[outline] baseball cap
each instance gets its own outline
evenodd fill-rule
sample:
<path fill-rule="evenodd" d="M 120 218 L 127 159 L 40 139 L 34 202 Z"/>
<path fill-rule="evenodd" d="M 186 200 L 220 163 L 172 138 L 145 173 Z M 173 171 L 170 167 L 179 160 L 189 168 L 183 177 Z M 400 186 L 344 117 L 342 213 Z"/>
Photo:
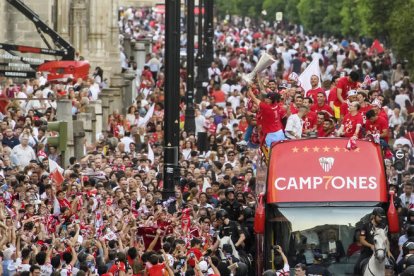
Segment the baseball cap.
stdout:
<path fill-rule="evenodd" d="M 347 95 L 349 96 L 347 97 L 356 96 L 357 95 L 357 91 L 355 90 L 349 90 Z"/>
<path fill-rule="evenodd" d="M 376 216 L 379 216 L 385 218 L 386 216 L 386 214 L 383 208 L 379 207 L 375 207 L 377 208 L 374 208 L 372 214 Z"/>
<path fill-rule="evenodd" d="M 321 253 L 317 252 L 315 252 L 314 255 L 314 259 L 318 261 L 322 261 L 323 259 L 323 255 Z"/>

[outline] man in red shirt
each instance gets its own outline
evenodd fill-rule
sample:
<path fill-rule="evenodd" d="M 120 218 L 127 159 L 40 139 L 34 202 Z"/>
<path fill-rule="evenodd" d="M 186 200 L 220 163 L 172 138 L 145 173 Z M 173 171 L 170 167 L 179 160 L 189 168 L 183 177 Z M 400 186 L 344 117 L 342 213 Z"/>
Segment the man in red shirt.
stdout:
<path fill-rule="evenodd" d="M 321 135 L 323 131 L 323 125 L 325 118 L 325 113 L 323 112 L 318 112 L 317 115 L 317 124 L 316 122 L 317 133 L 318 137 L 322 137 Z"/>
<path fill-rule="evenodd" d="M 379 134 L 380 138 L 381 139 L 382 139 L 388 143 L 389 135 L 389 128 L 387 123 L 384 118 L 380 117 L 376 114 L 374 110 L 368 110 L 370 111 L 366 112 L 366 116 L 367 120 L 365 125 L 366 131 L 366 135 L 375 134 Z"/>
<path fill-rule="evenodd" d="M 310 80 L 311 86 L 312 88 L 305 93 L 306 98 L 307 97 L 311 97 L 314 103 L 317 102 L 317 94 L 320 92 L 325 93 L 323 89 L 320 87 L 318 87 L 319 81 L 319 77 L 316 75 L 312 75 Z"/>
<path fill-rule="evenodd" d="M 318 130 L 318 137 L 333 137 L 335 133 L 335 126 L 332 118 L 325 118 L 323 122 L 322 129 L 320 130 Z"/>
<path fill-rule="evenodd" d="M 357 139 L 362 137 L 361 133 L 362 135 L 361 129 L 363 124 L 363 120 L 362 116 L 359 112 L 359 110 L 360 106 L 358 102 L 354 101 L 349 106 L 349 113 L 344 116 L 346 117 L 343 118 L 341 126 L 337 132 L 338 136 L 342 136 L 342 135 L 349 138 Z"/>
<path fill-rule="evenodd" d="M 216 104 L 219 106 L 224 108 L 225 106 L 226 100 L 226 96 L 224 92 L 220 89 L 220 85 L 219 84 L 215 84 L 214 87 L 214 89 L 212 93 L 212 97 L 214 98 Z"/>
<path fill-rule="evenodd" d="M 373 109 L 372 108 L 367 100 L 367 95 L 363 92 L 358 92 L 357 95 L 357 101 L 358 101 L 360 105 L 360 109 L 359 111 L 363 117 L 363 121 L 365 125 L 366 122 L 366 114 L 369 110 Z"/>
<path fill-rule="evenodd" d="M 348 91 L 352 89 L 356 89 L 357 87 L 357 83 L 359 79 L 359 75 L 356 71 L 352 71 L 349 75 L 341 78 L 337 81 L 336 89 L 337 97 L 334 103 L 335 109 L 339 108 L 345 101 L 346 103 L 346 99 L 348 95 Z M 335 118 L 337 114 L 337 113 L 336 109 L 335 112 Z"/>
<path fill-rule="evenodd" d="M 380 101 L 377 99 L 375 99 L 371 104 L 372 110 L 374 110 L 377 116 L 382 118 L 386 121 L 387 125 L 389 124 L 388 117 L 387 113 L 382 109 L 382 105 Z"/>
<path fill-rule="evenodd" d="M 302 117 L 303 122 L 303 126 L 302 137 L 306 137 L 311 135 L 311 133 L 316 131 L 317 119 L 317 113 L 313 111 L 309 110 L 303 118 Z M 305 106 L 309 108 L 312 104 L 312 98 L 308 97 L 305 97 L 303 101 L 303 106 Z"/>
<path fill-rule="evenodd" d="M 261 140 L 266 142 L 266 146 L 270 147 L 273 142 L 281 141 L 285 139 L 283 128 L 279 114 L 279 107 L 278 102 L 280 98 L 280 95 L 276 93 L 268 93 L 264 101 L 260 101 L 254 94 L 250 88 L 247 94 L 253 102 L 259 107 L 259 111 L 261 115 L 260 123 L 262 127 L 263 136 Z"/>
<path fill-rule="evenodd" d="M 327 104 L 326 103 L 326 96 L 324 92 L 318 92 L 317 95 L 317 101 L 311 106 L 310 110 L 315 112 L 317 113 L 321 112 L 325 112 L 330 115 L 328 116 L 333 116 L 333 111 L 331 107 Z"/>
<path fill-rule="evenodd" d="M 299 107 L 302 106 L 303 102 L 303 97 L 301 95 L 297 94 L 296 94 L 294 98 L 294 102 L 290 103 L 289 108 L 289 114 L 297 114 L 298 112 Z"/>
<path fill-rule="evenodd" d="M 347 92 L 349 93 L 348 94 L 347 101 L 343 103 L 342 104 L 340 108 L 340 119 L 344 119 L 343 118 L 349 111 L 349 107 L 351 103 L 357 100 L 357 91 L 355 90 L 351 90 Z"/>

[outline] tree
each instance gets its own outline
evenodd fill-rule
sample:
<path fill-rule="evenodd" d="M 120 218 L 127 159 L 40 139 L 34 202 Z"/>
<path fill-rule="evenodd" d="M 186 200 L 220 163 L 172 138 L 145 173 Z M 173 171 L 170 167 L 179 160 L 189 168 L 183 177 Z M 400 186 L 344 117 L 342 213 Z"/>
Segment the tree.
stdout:
<path fill-rule="evenodd" d="M 320 35 L 324 34 L 333 35 L 337 35 L 341 33 L 341 23 L 340 16 L 339 12 L 341 8 L 343 0 L 300 0 L 297 6 L 298 11 L 299 15 L 300 21 L 304 26 L 308 30 L 315 34 L 319 34 Z"/>
<path fill-rule="evenodd" d="M 412 16 L 414 13 L 414 1 L 410 0 L 401 2 L 396 5 L 391 13 L 388 21 L 387 26 L 388 31 L 392 48 L 399 58 L 407 60 L 409 69 L 414 70 L 414 51 L 413 47 L 414 37 L 413 33 L 408 30 L 412 25 L 413 21 Z"/>
<path fill-rule="evenodd" d="M 267 14 L 266 18 L 269 20 L 275 20 L 275 16 L 276 12 L 281 12 L 285 13 L 286 1 L 287 0 L 264 0 L 263 3 L 263 11 L 264 9 L 267 13 Z"/>

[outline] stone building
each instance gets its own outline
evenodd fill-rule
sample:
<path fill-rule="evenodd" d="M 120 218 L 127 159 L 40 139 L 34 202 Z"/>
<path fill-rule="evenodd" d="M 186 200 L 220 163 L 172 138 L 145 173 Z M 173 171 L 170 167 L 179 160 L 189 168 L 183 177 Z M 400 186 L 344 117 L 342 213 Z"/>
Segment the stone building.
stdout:
<path fill-rule="evenodd" d="M 119 7 L 123 5 L 129 5 L 132 3 L 125 3 L 121 0 L 27 0 L 23 2 L 38 15 L 47 24 L 73 45 L 77 53 L 82 56 L 91 63 L 92 71 L 96 66 L 100 66 L 104 69 L 106 77 L 120 72 L 119 45 L 118 12 Z M 5 0 L 0 0 L 0 25 L 3 31 L 0 34 L 0 42 L 14 44 L 47 48 L 37 31 L 33 23 Z M 45 58 L 38 55 L 32 55 L 32 57 L 41 58 Z"/>

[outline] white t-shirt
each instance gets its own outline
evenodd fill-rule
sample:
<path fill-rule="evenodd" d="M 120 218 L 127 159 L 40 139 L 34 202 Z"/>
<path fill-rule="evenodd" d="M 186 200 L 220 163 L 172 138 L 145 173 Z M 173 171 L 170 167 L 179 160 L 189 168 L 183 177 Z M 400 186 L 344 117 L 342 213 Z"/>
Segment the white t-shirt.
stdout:
<path fill-rule="evenodd" d="M 289 116 L 285 129 L 285 135 L 290 139 L 297 139 L 295 136 L 297 136 L 301 137 L 302 133 L 302 120 L 297 114 L 293 114 Z M 293 132 L 294 136 L 291 133 L 290 135 L 289 131 Z"/>
<path fill-rule="evenodd" d="M 283 276 L 286 275 L 290 275 L 289 272 L 290 272 L 290 268 L 289 264 L 284 264 L 284 267 L 281 269 L 276 271 L 276 275 L 279 276 L 279 275 Z"/>

